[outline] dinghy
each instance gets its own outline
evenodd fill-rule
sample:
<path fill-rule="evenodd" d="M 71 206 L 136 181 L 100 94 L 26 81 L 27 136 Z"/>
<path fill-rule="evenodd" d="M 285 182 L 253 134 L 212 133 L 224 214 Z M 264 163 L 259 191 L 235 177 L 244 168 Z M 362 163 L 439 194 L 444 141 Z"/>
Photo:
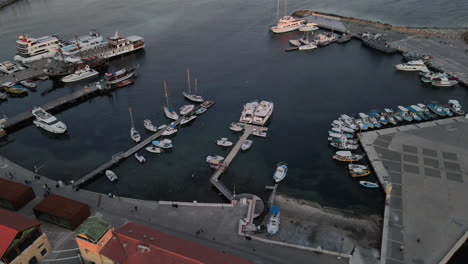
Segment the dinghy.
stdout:
<path fill-rule="evenodd" d="M 233 143 L 227 140 L 229 139 L 226 138 L 222 138 L 219 140 L 217 140 L 217 144 L 218 146 L 229 147 L 233 145 Z"/>
<path fill-rule="evenodd" d="M 118 178 L 116 174 L 112 171 L 110 170 L 106 170 L 105 173 L 106 177 L 110 180 L 109 181 L 113 182 L 117 180 L 118 180 Z"/>
<path fill-rule="evenodd" d="M 241 146 L 241 148 L 244 152 L 245 151 L 251 148 L 251 147 L 253 143 L 253 141 L 251 140 L 247 140 L 249 139 L 245 140 Z"/>
<path fill-rule="evenodd" d="M 375 183 L 367 181 L 362 181 L 358 182 L 361 183 L 359 184 L 367 188 L 377 188 L 380 186 L 376 183 Z"/>
<path fill-rule="evenodd" d="M 160 148 L 155 146 L 149 146 L 145 148 L 148 152 L 152 153 L 156 153 L 158 154 L 163 152 L 164 151 Z"/>
<path fill-rule="evenodd" d="M 270 216 L 269 220 L 267 224 L 267 232 L 271 235 L 273 235 L 277 233 L 279 229 L 280 219 L 280 215 L 279 208 L 276 206 L 272 206 L 270 210 Z"/>
<path fill-rule="evenodd" d="M 145 156 L 139 155 L 137 154 L 139 153 L 135 153 L 135 155 L 134 155 L 137 160 L 141 163 L 144 163 L 146 161 L 144 157 Z"/>
<path fill-rule="evenodd" d="M 285 178 L 287 173 L 288 168 L 286 163 L 282 162 L 281 162 L 277 164 L 277 167 L 275 172 L 273 176 L 273 179 L 276 181 L 274 182 L 279 182 Z"/>

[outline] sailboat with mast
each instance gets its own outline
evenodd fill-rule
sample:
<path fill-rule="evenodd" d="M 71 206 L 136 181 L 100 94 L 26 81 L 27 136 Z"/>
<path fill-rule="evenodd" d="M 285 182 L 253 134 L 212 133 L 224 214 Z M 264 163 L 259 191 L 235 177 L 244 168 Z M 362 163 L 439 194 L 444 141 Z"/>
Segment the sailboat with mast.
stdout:
<path fill-rule="evenodd" d="M 191 93 L 191 84 L 189 68 L 187 68 L 187 77 L 188 89 L 188 93 L 184 91 L 183 93 L 184 97 L 188 100 L 196 103 L 200 103 L 204 102 L 204 100 L 201 95 L 200 97 L 198 94 L 198 90 L 197 79 L 195 79 L 195 94 Z"/>
<path fill-rule="evenodd" d="M 170 119 L 177 120 L 179 117 L 176 111 L 175 111 L 169 107 L 168 93 L 167 90 L 166 82 L 164 79 L 164 85 L 166 101 L 166 106 L 163 106 L 163 109 L 166 116 L 167 117 Z"/>
<path fill-rule="evenodd" d="M 299 46 L 299 50 L 308 50 L 315 49 L 317 48 L 317 44 L 316 46 L 315 42 L 311 42 L 309 41 L 309 37 L 308 35 L 309 31 L 304 32 L 306 33 L 305 39 L 302 41 L 300 41 L 304 44 Z"/>
<path fill-rule="evenodd" d="M 137 144 L 141 139 L 141 137 L 138 131 L 134 128 L 134 123 L 131 109 L 129 106 L 129 110 L 131 121 L 131 129 L 130 133 L 132 140 L 134 140 Z"/>

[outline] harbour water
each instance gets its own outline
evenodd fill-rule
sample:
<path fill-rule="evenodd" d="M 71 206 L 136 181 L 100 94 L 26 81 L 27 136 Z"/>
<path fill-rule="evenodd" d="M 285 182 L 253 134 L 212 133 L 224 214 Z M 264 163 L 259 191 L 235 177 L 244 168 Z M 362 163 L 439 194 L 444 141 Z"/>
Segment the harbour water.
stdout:
<path fill-rule="evenodd" d="M 124 66 L 140 64 L 135 85 L 112 92 L 110 96 L 100 96 L 56 115 L 67 124 L 69 132 L 63 136 L 52 136 L 33 126 L 29 126 L 8 136 L 7 140 L 1 142 L 0 153 L 31 170 L 34 164 L 41 165 L 40 173 L 58 180 L 68 181 L 79 178 L 116 154 L 131 147 L 129 107 L 132 107 L 137 129 L 144 135 L 143 119 L 151 118 L 155 124 L 168 123 L 163 114 L 162 107 L 165 102 L 162 81 L 167 80 L 171 103 L 174 107 L 186 104 L 181 93 L 186 87 L 185 68 L 191 67 L 192 77 L 198 78 L 200 91 L 203 96 L 218 103 L 189 126 L 182 128 L 173 139 L 174 147 L 173 152 L 157 155 L 142 152 L 148 160 L 143 166 L 133 158 L 125 161 L 113 170 L 119 175 L 120 182 L 112 185 L 103 176 L 86 187 L 90 190 L 143 199 L 211 202 L 223 200 L 209 184 L 211 171 L 203 160 L 210 154 L 227 155 L 228 151 L 216 146 L 215 140 L 223 136 L 235 141 L 239 135 L 227 129 L 230 122 L 237 121 L 244 103 L 256 99 L 270 100 L 276 104 L 267 139 L 255 138 L 252 149 L 238 155 L 221 179 L 229 187 L 240 193 L 246 192 L 265 195 L 264 186 L 272 184 L 272 176 L 277 162 L 286 161 L 290 169 L 278 191 L 295 197 L 316 201 L 329 206 L 381 213 L 383 198 L 381 191 L 362 189 L 357 182 L 348 176 L 344 165 L 331 159 L 334 150 L 328 146 L 326 138 L 330 122 L 344 112 L 351 114 L 389 106 L 405 105 L 436 100 L 443 103 L 454 97 L 467 107 L 466 88 L 458 86 L 451 88 L 435 88 L 423 84 L 416 73 L 396 72 L 393 66 L 401 61 L 401 55 L 388 56 L 369 49 L 356 40 L 343 45 L 335 44 L 308 52 L 284 52 L 290 38 L 298 36 L 297 32 L 275 35 L 268 32 L 268 26 L 276 21 L 276 1 L 157 1 L 139 0 L 126 3 L 116 3 L 110 0 L 98 1 L 34 1 L 22 0 L 0 11 L 0 61 L 11 59 L 15 51 L 15 40 L 20 32 L 35 36 L 56 34 L 68 39 L 94 28 L 108 37 L 117 30 L 123 35 L 139 35 L 145 38 L 146 50 L 113 60 L 107 69 L 114 70 Z M 82 87 L 85 83 L 63 85 L 58 80 L 39 82 L 38 91 L 24 98 L 12 99 L 0 105 L 0 111 L 10 116 L 64 95 Z M 290 3 L 290 10 L 311 7 L 304 0 Z"/>

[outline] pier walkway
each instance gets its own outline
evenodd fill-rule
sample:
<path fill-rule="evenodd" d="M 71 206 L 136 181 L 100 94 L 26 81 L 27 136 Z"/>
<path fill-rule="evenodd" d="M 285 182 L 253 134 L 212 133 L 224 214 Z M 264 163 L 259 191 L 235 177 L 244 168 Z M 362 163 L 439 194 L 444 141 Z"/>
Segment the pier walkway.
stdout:
<path fill-rule="evenodd" d="M 51 101 L 41 106 L 45 111 L 53 111 L 60 107 L 77 101 L 84 97 L 92 95 L 100 91 L 110 90 L 111 88 L 108 87 L 107 84 L 97 82 L 84 86 L 84 88 L 64 96 Z M 33 119 L 34 117 L 31 111 L 27 111 L 9 118 L 7 118 L 5 122 L 2 123 L 0 127 L 6 130 L 12 130 L 16 126 L 20 124 Z"/>
<path fill-rule="evenodd" d="M 7 82 L 13 82 L 17 83 L 23 80 L 38 78 L 48 75 L 44 72 L 47 70 L 52 74 L 56 74 L 62 72 L 66 70 L 67 66 L 63 61 L 60 61 L 49 58 L 50 59 L 43 59 L 39 60 L 29 63 L 22 64 L 26 69 L 10 74 L 2 76 L 0 74 L 0 85 Z"/>
<path fill-rule="evenodd" d="M 247 138 L 256 130 L 262 132 L 268 129 L 265 127 L 260 127 L 252 125 L 246 124 L 245 123 L 243 135 L 239 139 L 223 162 L 221 166 L 211 175 L 210 181 L 227 199 L 231 201 L 235 198 L 234 194 L 221 182 L 220 183 L 219 178 L 224 171 L 225 171 L 239 151 L 242 145 Z"/>
<path fill-rule="evenodd" d="M 421 263 L 439 263 L 452 249 L 468 229 L 468 215 L 465 202 L 468 198 L 466 190 L 468 186 L 468 144 L 466 140 L 468 133 L 468 120 L 464 117 L 454 117 L 434 121 L 361 133 L 359 139 L 377 176 L 386 194 L 386 198 L 382 238 L 381 259 L 382 264 L 398 264 L 409 263 L 416 260 Z"/>

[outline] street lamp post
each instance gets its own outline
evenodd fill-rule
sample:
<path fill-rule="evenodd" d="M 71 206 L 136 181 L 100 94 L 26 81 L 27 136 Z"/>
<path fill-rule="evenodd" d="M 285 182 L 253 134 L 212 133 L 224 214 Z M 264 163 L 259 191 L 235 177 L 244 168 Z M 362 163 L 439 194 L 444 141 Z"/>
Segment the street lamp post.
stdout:
<path fill-rule="evenodd" d="M 341 259 L 341 253 L 344 240 L 344 238 L 341 238 L 341 244 L 339 252 L 338 259 Z"/>

